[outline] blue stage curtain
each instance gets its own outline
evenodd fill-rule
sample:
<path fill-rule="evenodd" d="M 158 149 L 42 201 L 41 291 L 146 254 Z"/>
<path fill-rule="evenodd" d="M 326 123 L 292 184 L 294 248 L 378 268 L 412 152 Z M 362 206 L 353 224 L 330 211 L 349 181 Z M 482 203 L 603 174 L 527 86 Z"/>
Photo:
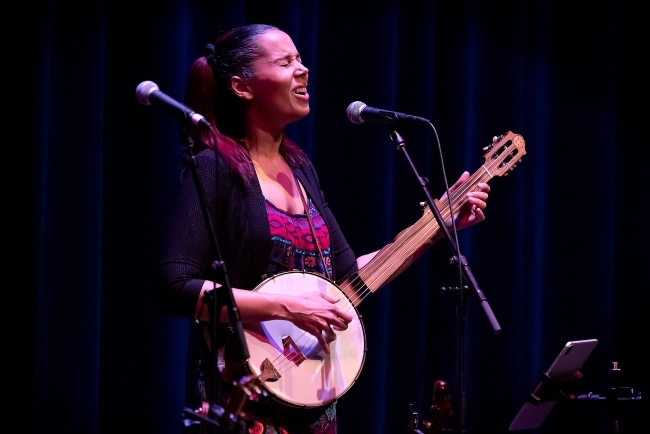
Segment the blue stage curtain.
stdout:
<path fill-rule="evenodd" d="M 179 170 L 180 130 L 171 115 L 156 107 L 144 107 L 135 100 L 135 87 L 144 80 L 156 81 L 162 91 L 181 101 L 189 65 L 221 31 L 250 22 L 271 23 L 290 33 L 310 71 L 311 115 L 288 128 L 288 135 L 302 145 L 316 164 L 325 194 L 356 254 L 377 250 L 420 217 L 425 195 L 384 126 L 367 123 L 355 125 L 346 120 L 345 109 L 352 101 L 429 118 L 438 132 L 422 126 L 401 129 L 408 151 L 435 198 L 464 171 L 478 171 L 491 138 L 511 131 L 524 136 L 527 154 L 509 175 L 494 178 L 484 224 L 459 232 L 460 248 L 503 330 L 495 336 L 474 294 L 469 298 L 465 320 L 465 379 L 467 433 L 504 432 L 545 369 L 568 340 L 599 339 L 599 343 L 582 370 L 581 392 L 606 393 L 611 362 L 618 361 L 626 384 L 641 391 L 647 384 L 648 287 L 644 270 L 650 260 L 646 155 L 648 28 L 642 6 L 629 2 L 481 1 L 252 1 L 230 2 L 144 0 L 135 2 L 34 2 L 20 6 L 17 36 L 7 39 L 26 61 L 4 58 L 14 83 L 24 83 L 17 129 L 23 137 L 4 146 L 22 150 L 10 163 L 21 172 L 16 195 L 24 205 L 13 208 L 30 254 L 9 270 L 29 290 L 16 308 L 28 348 L 20 352 L 29 402 L 13 402 L 30 411 L 20 431 L 82 433 L 135 432 L 178 433 L 183 402 L 183 376 L 188 320 L 165 316 L 155 309 L 156 251 Z M 458 270 L 449 265 L 450 247 L 442 240 L 392 283 L 371 296 L 359 307 L 367 332 L 367 359 L 357 382 L 338 403 L 339 433 L 405 433 L 409 404 L 426 421 L 435 380 L 445 380 L 458 400 L 457 300 L 439 289 L 459 285 Z M 536 433 L 606 433 L 611 419 L 607 411 L 559 404 Z M 640 417 L 622 420 L 623 431 L 634 432 Z"/>

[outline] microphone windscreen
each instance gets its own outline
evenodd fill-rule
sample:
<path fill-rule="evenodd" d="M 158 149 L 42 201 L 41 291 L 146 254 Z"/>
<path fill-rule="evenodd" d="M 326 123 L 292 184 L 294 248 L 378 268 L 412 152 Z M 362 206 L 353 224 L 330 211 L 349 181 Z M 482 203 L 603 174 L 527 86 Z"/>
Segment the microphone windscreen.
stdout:
<path fill-rule="evenodd" d="M 366 104 L 360 101 L 355 101 L 348 106 L 347 111 L 347 116 L 350 121 L 355 124 L 359 124 L 364 122 L 361 116 L 362 111 L 366 105 Z"/>
<path fill-rule="evenodd" d="M 136 97 L 140 104 L 145 105 L 151 105 L 149 99 L 152 92 L 159 90 L 158 85 L 151 81 L 144 81 L 138 85 L 136 89 Z"/>

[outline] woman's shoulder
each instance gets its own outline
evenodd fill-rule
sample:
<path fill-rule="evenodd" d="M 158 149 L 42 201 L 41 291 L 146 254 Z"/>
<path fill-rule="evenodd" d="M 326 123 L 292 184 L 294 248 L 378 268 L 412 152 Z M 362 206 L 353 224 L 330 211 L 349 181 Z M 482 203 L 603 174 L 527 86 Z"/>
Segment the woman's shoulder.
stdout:
<path fill-rule="evenodd" d="M 211 148 L 204 148 L 196 154 L 195 158 L 198 162 L 209 163 L 215 164 L 215 160 L 220 170 L 229 168 L 229 166 L 224 156 L 218 152 Z"/>
<path fill-rule="evenodd" d="M 209 148 L 204 148 L 196 154 L 196 158 L 205 159 L 209 159 L 213 160 L 215 159 L 217 154 L 213 149 Z"/>

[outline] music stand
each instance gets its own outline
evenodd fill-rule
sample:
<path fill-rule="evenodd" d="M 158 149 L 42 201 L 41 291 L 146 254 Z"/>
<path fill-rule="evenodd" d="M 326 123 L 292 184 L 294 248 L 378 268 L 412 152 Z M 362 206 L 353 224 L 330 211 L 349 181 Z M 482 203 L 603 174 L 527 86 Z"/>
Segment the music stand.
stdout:
<path fill-rule="evenodd" d="M 558 401 L 573 391 L 582 376 L 579 371 L 582 366 L 598 342 L 596 339 L 568 341 L 541 380 L 534 389 L 508 428 L 511 431 L 536 428 L 541 425 Z"/>

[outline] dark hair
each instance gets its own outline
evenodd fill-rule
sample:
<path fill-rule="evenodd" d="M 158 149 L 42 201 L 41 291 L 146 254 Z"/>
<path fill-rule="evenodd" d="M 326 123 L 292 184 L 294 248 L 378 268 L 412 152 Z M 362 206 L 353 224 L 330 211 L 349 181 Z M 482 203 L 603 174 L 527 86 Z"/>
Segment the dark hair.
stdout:
<path fill-rule="evenodd" d="M 218 37 L 214 44 L 208 44 L 202 56 L 196 60 L 190 68 L 185 91 L 185 103 L 195 111 L 203 115 L 219 132 L 215 135 L 205 127 L 194 130 L 194 139 L 197 144 L 206 146 L 220 152 L 231 166 L 246 180 L 252 179 L 255 175 L 244 140 L 246 134 L 245 115 L 246 105 L 231 91 L 231 78 L 236 75 L 249 80 L 256 75 L 252 64 L 260 54 L 257 42 L 259 36 L 277 27 L 264 24 L 252 24 L 231 29 Z M 295 144 L 285 137 L 280 148 L 281 154 L 290 165 L 296 165 L 307 158 L 303 151 Z"/>

